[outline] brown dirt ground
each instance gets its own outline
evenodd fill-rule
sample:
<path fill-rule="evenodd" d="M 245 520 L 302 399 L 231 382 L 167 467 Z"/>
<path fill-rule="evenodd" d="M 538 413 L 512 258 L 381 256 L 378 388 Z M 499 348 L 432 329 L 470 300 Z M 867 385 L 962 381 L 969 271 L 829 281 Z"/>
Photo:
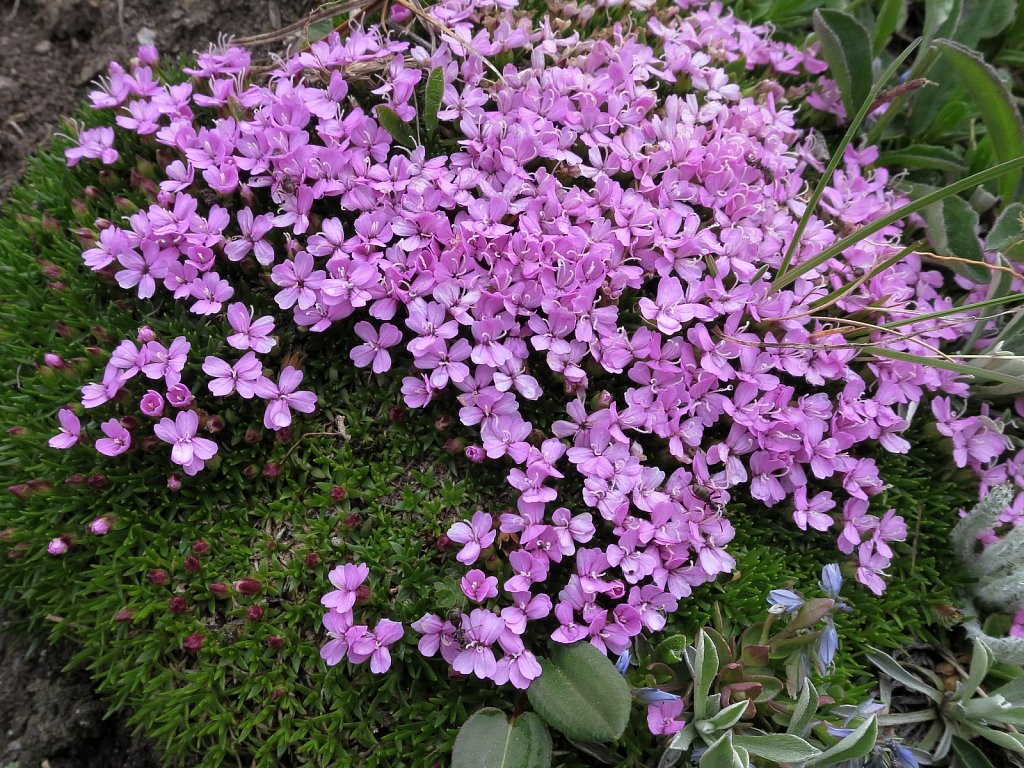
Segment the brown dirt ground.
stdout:
<path fill-rule="evenodd" d="M 0 201 L 23 175 L 28 156 L 41 144 L 49 140 L 62 117 L 74 111 L 84 101 L 91 80 L 104 72 L 111 58 L 126 63 L 142 38 L 154 41 L 164 55 L 173 56 L 205 48 L 221 34 L 240 36 L 277 29 L 301 18 L 316 4 L 315 0 L 0 0 Z M 68 646 L 47 647 L 44 641 L 32 643 L 4 635 L 0 620 L 0 768 L 154 768 L 159 764 L 147 742 L 132 735 L 116 717 L 104 720 L 105 704 L 97 698 L 85 672 L 62 673 L 73 650 Z"/>

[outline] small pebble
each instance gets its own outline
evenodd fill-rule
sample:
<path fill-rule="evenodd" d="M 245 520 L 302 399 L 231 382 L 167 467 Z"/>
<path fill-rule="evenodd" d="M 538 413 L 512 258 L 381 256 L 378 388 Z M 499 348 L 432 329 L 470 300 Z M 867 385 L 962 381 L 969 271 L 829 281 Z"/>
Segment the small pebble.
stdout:
<path fill-rule="evenodd" d="M 35 53 L 42 54 L 46 54 L 50 52 L 53 47 L 52 43 L 48 40 L 43 40 L 36 44 L 33 49 Z"/>

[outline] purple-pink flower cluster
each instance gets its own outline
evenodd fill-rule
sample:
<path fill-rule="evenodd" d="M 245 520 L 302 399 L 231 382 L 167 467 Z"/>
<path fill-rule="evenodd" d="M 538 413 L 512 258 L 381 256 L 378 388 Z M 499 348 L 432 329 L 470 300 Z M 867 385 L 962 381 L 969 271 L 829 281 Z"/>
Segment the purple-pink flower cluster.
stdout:
<path fill-rule="evenodd" d="M 868 271 L 900 250 L 901 224 L 890 225 L 780 291 L 770 285 L 803 211 L 808 174 L 823 170 L 811 137 L 797 127 L 791 92 L 778 80 L 822 73 L 823 62 L 725 14 L 718 3 L 650 17 L 642 36 L 616 24 L 605 38 L 588 40 L 549 19 L 536 26 L 509 1 L 446 0 L 429 8 L 442 31 L 432 50 L 378 27 L 335 33 L 282 62 L 264 82 L 251 77 L 249 53 L 236 48 L 200 55 L 187 83 L 158 83 L 147 62 L 128 71 L 112 64 L 109 81 L 91 97 L 97 107 L 117 110 L 120 126 L 151 138 L 171 155 L 152 205 L 103 230 L 83 260 L 144 300 L 164 291 L 197 315 L 226 318 L 226 345 L 245 354 L 201 363 L 212 395 L 265 399 L 264 426 L 280 430 L 316 405 L 293 366 L 269 378 L 258 357 L 274 347 L 273 330 L 289 323 L 317 334 L 352 328 L 351 362 L 379 374 L 400 366 L 407 407 L 454 401 L 462 426 L 476 436 L 467 457 L 504 463 L 517 506 L 496 520 L 483 510 L 447 531 L 468 568 L 503 535 L 513 543 L 500 577 L 471 567 L 460 586 L 474 607 L 453 621 L 430 613 L 414 624 L 424 655 L 440 654 L 458 672 L 525 688 L 541 671 L 525 640 L 528 622 L 542 622 L 555 642 L 587 641 L 617 654 L 641 631 L 657 632 L 682 598 L 735 565 L 726 548 L 735 532 L 724 511 L 736 491 L 792 517 L 800 531 L 834 532 L 840 550 L 856 558 L 857 579 L 876 592 L 906 526 L 893 509 L 878 516 L 870 503 L 886 486 L 869 451 L 907 452 L 908 408 L 933 392 L 940 425 L 952 424 L 950 399 L 969 393 L 955 373 L 919 363 L 860 355 L 841 319 L 861 312 L 895 321 L 954 306 L 941 276 L 914 253 L 867 278 Z M 186 473 L 197 473 L 218 447 L 198 433 L 192 395 L 182 384 L 190 343 L 141 338 L 119 345 L 101 381 L 82 390 L 86 409 L 111 401 L 136 373 L 165 387 L 144 393 L 139 407 Z M 795 264 L 809 260 L 846 232 L 901 205 L 874 147 L 850 148 L 795 251 Z M 332 572 L 324 659 L 363 661 L 382 672 L 401 629 L 385 619 L 374 631 L 352 623 L 350 597 L 367 574 L 352 565 Z M 349 91 L 360 65 L 377 64 L 372 94 L 402 120 L 417 121 L 425 99 L 415 96 L 430 71 L 440 72 L 444 85 L 438 119 L 457 144 L 448 154 L 401 146 Z M 968 322 L 910 323 L 905 337 L 868 330 L 863 339 L 915 355 L 963 335 Z M 956 462 L 986 468 L 1006 447 L 984 416 L 965 433 L 950 427 Z M 242 286 L 271 286 L 278 315 L 260 317 L 233 298 Z M 111 419 L 96 447 L 111 455 L 131 448 L 129 433 Z M 814 77 L 809 104 L 841 114 L 833 83 Z M 83 437 L 75 414 L 62 410 L 54 447 L 70 447 Z M 736 62 L 760 72 L 761 84 L 748 95 L 726 72 Z M 567 498 L 559 481 L 569 476 L 582 487 L 582 498 Z M 485 61 L 503 53 L 515 60 L 495 76 Z M 656 712 L 662 733 L 676 728 L 675 711 Z M 552 424 L 538 419 L 554 402 L 563 413 Z M 845 285 L 850 293 L 822 308 L 823 299 Z"/>
<path fill-rule="evenodd" d="M 402 638 L 404 631 L 401 623 L 385 618 L 380 620 L 372 630 L 366 625 L 355 624 L 353 611 L 359 590 L 369 575 L 369 568 L 365 563 L 355 564 L 344 564 L 333 569 L 329 574 L 329 579 L 336 589 L 326 594 L 320 603 L 329 609 L 322 621 L 330 639 L 321 649 L 321 656 L 330 667 L 336 665 L 347 658 L 352 664 L 361 664 L 369 659 L 371 672 L 381 674 L 389 670 L 392 662 L 389 647 Z"/>

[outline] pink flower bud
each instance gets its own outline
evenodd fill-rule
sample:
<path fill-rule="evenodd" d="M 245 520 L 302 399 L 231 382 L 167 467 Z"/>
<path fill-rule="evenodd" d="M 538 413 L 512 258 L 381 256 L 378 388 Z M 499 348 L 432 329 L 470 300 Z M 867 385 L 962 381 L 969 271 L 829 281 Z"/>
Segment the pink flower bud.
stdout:
<path fill-rule="evenodd" d="M 168 388 L 167 393 L 167 399 L 170 404 L 177 408 L 186 408 L 191 405 L 194 399 L 189 389 L 183 384 L 178 383 Z"/>
<path fill-rule="evenodd" d="M 159 418 L 162 414 L 164 410 L 164 400 L 161 394 L 155 390 L 149 389 L 140 401 L 140 409 L 143 414 L 152 418 Z"/>
<path fill-rule="evenodd" d="M 180 596 L 173 596 L 168 602 L 168 610 L 174 614 L 183 614 L 188 608 L 186 600 Z"/>
<path fill-rule="evenodd" d="M 152 584 L 159 586 L 166 585 L 169 581 L 169 575 L 165 569 L 152 569 L 147 574 L 147 580 Z"/>
<path fill-rule="evenodd" d="M 195 542 L 192 547 L 192 550 L 195 554 L 200 555 L 207 554 L 210 550 L 210 545 L 206 540 L 200 539 Z"/>
<path fill-rule="evenodd" d="M 52 368 L 61 369 L 68 367 L 67 362 L 62 359 L 59 355 L 52 353 L 46 353 L 44 356 L 44 364 Z"/>
<path fill-rule="evenodd" d="M 113 621 L 120 623 L 126 623 L 131 621 L 134 616 L 134 612 L 130 609 L 126 607 L 119 610 L 113 617 Z"/>
<path fill-rule="evenodd" d="M 183 563 L 183 567 L 186 572 L 192 574 L 197 573 L 201 568 L 201 563 L 200 558 L 194 555 L 185 556 Z"/>
<path fill-rule="evenodd" d="M 87 479 L 87 485 L 91 488 L 98 490 L 104 488 L 108 483 L 108 479 L 106 475 L 102 473 L 97 473 L 89 476 Z"/>
<path fill-rule="evenodd" d="M 147 343 L 156 339 L 156 333 L 148 326 L 144 325 L 138 329 L 136 339 L 138 343 L 143 344 Z"/>
<path fill-rule="evenodd" d="M 281 648 L 284 642 L 284 638 L 278 635 L 272 635 L 266 639 L 266 643 L 267 647 L 273 650 L 277 650 Z"/>
<path fill-rule="evenodd" d="M 234 587 L 240 594 L 247 595 L 256 595 L 261 589 L 261 582 L 255 579 L 247 578 L 235 582 Z"/>
<path fill-rule="evenodd" d="M 107 534 L 110 529 L 110 520 L 105 517 L 98 517 L 91 522 L 88 526 L 88 532 L 93 535 L 102 536 Z"/>
<path fill-rule="evenodd" d="M 230 587 L 226 584 L 222 582 L 213 582 L 208 585 L 209 590 L 216 598 L 224 598 L 230 593 Z"/>
<path fill-rule="evenodd" d="M 198 633 L 193 633 L 185 638 L 183 642 L 183 649 L 191 653 L 197 653 L 203 647 L 204 639 L 202 635 Z"/>
<path fill-rule="evenodd" d="M 336 485 L 331 488 L 330 495 L 331 499 L 335 501 L 340 501 L 344 500 L 347 496 L 347 491 L 345 487 Z"/>
<path fill-rule="evenodd" d="M 470 445 L 465 448 L 465 455 L 468 460 L 474 463 L 481 463 L 485 460 L 486 456 L 482 447 L 475 445 Z"/>
<path fill-rule="evenodd" d="M 52 539 L 47 546 L 48 553 L 52 556 L 60 556 L 66 553 L 69 548 L 68 542 L 64 536 Z"/>
<path fill-rule="evenodd" d="M 170 491 L 178 491 L 182 486 L 182 479 L 180 474 L 176 473 L 170 473 L 167 478 L 167 486 Z"/>
<path fill-rule="evenodd" d="M 262 607 L 258 605 L 252 605 L 248 610 L 246 616 L 246 620 L 250 622 L 259 622 L 263 617 L 264 612 Z"/>

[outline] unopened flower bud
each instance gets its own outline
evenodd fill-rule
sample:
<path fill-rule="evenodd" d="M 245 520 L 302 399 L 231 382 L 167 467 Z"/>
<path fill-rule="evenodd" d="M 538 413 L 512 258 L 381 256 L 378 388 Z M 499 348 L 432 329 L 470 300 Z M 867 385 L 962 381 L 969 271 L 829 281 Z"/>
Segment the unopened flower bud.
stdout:
<path fill-rule="evenodd" d="M 468 460 L 474 463 L 482 463 L 486 457 L 483 448 L 477 445 L 470 445 L 465 448 L 465 455 Z"/>
<path fill-rule="evenodd" d="M 272 479 L 279 477 L 281 473 L 281 465 L 276 462 L 268 462 L 263 468 L 262 473 L 265 478 Z"/>
<path fill-rule="evenodd" d="M 44 356 L 44 364 L 52 368 L 59 369 L 63 369 L 68 367 L 68 363 L 62 359 L 59 355 L 52 353 L 46 353 Z"/>
<path fill-rule="evenodd" d="M 435 427 L 438 431 L 445 432 L 451 428 L 454 420 L 449 416 L 445 415 L 438 418 L 435 422 Z"/>
<path fill-rule="evenodd" d="M 13 437 L 19 437 L 27 434 L 27 430 L 21 426 L 15 426 L 7 429 L 6 434 Z"/>
<path fill-rule="evenodd" d="M 278 635 L 272 635 L 266 639 L 266 643 L 267 647 L 273 650 L 277 650 L 281 648 L 284 642 L 284 638 Z"/>
<path fill-rule="evenodd" d="M 197 573 L 201 568 L 201 563 L 200 558 L 194 555 L 189 555 L 184 558 L 183 567 L 186 572 L 192 574 Z"/>
<path fill-rule="evenodd" d="M 204 639 L 202 635 L 198 633 L 194 633 L 186 637 L 183 643 L 183 649 L 191 653 L 197 653 L 203 647 Z"/>
<path fill-rule="evenodd" d="M 370 587 L 364 584 L 357 587 L 356 592 L 356 604 L 364 604 L 370 600 L 371 596 Z"/>
<path fill-rule="evenodd" d="M 21 500 L 25 500 L 33 494 L 28 484 L 20 483 L 9 486 L 7 490 Z"/>
<path fill-rule="evenodd" d="M 450 454 L 455 455 L 463 452 L 464 448 L 464 441 L 460 438 L 452 438 L 445 441 L 442 447 L 444 451 Z"/>
<path fill-rule="evenodd" d="M 84 224 L 89 223 L 92 216 L 86 202 L 76 198 L 71 201 L 71 209 L 74 219 L 78 222 Z M 97 199 L 99 192 L 93 187 L 87 187 L 84 193 L 86 197 L 93 200 Z M 89 194 L 91 190 L 96 196 L 91 198 Z"/>
<path fill-rule="evenodd" d="M 113 616 L 113 622 L 124 623 L 130 622 L 134 616 L 134 612 L 130 609 L 126 607 L 121 609 Z"/>
<path fill-rule="evenodd" d="M 65 323 L 61 321 L 57 321 L 54 325 L 56 333 L 63 338 L 69 338 L 75 334 L 75 330 Z"/>
<path fill-rule="evenodd" d="M 336 485 L 331 488 L 330 494 L 331 500 L 339 502 L 343 500 L 347 497 L 347 491 L 345 487 Z"/>
<path fill-rule="evenodd" d="M 68 539 L 66 536 L 63 536 L 52 539 L 47 546 L 48 553 L 52 556 L 60 556 L 66 553 L 70 547 Z"/>
<path fill-rule="evenodd" d="M 216 598 L 224 598 L 229 594 L 230 588 L 226 583 L 220 582 L 213 582 L 208 585 L 209 590 Z"/>
<path fill-rule="evenodd" d="M 55 234 L 61 232 L 62 228 L 60 221 L 48 212 L 43 212 L 40 220 L 42 230 L 50 234 Z"/>
<path fill-rule="evenodd" d="M 260 469 L 255 465 L 248 465 L 242 472 L 243 477 L 247 480 L 253 480 L 258 477 L 260 473 Z"/>
<path fill-rule="evenodd" d="M 305 564 L 308 568 L 314 568 L 319 565 L 320 561 L 319 555 L 315 552 L 311 552 L 306 555 L 304 560 Z"/>
<path fill-rule="evenodd" d="M 251 605 L 246 614 L 246 620 L 250 622 L 255 622 L 260 621 L 263 617 L 264 612 L 262 607 L 258 605 Z"/>
<path fill-rule="evenodd" d="M 139 424 L 138 419 L 130 415 L 120 417 L 119 422 L 126 430 L 133 430 L 137 428 Z"/>
<path fill-rule="evenodd" d="M 180 596 L 173 596 L 168 602 L 168 610 L 174 614 L 182 614 L 187 610 L 188 606 L 186 600 Z"/>
<path fill-rule="evenodd" d="M 87 485 L 91 488 L 98 490 L 104 488 L 108 483 L 108 479 L 106 475 L 102 473 L 97 473 L 90 475 L 87 479 Z"/>
<path fill-rule="evenodd" d="M 81 473 L 74 473 L 65 479 L 65 484 L 74 485 L 81 485 L 85 484 L 86 480 L 85 475 Z"/>
<path fill-rule="evenodd" d="M 182 486 L 182 478 L 180 474 L 176 473 L 170 473 L 167 478 L 167 486 L 170 491 L 178 491 Z"/>
<path fill-rule="evenodd" d="M 394 424 L 403 423 L 406 419 L 407 413 L 404 407 L 398 406 L 390 407 L 388 413 L 390 422 Z"/>
<path fill-rule="evenodd" d="M 163 569 L 152 569 L 147 574 L 147 580 L 152 584 L 158 586 L 163 586 L 169 583 L 169 575 L 167 571 Z"/>
<path fill-rule="evenodd" d="M 447 553 L 453 549 L 453 543 L 449 537 L 445 534 L 441 534 L 436 541 L 436 548 L 441 553 Z"/>
<path fill-rule="evenodd" d="M 239 580 L 234 583 L 235 590 L 244 595 L 254 595 L 260 592 L 261 588 L 261 582 L 258 580 L 249 578 Z"/>
<path fill-rule="evenodd" d="M 358 528 L 361 522 L 360 516 L 354 513 L 349 513 L 345 518 L 344 523 L 345 527 L 351 530 Z"/>
<path fill-rule="evenodd" d="M 215 434 L 221 431 L 225 425 L 223 419 L 215 415 L 213 415 L 208 418 L 205 428 L 208 433 Z"/>
<path fill-rule="evenodd" d="M 192 547 L 193 553 L 200 555 L 204 555 L 210 551 L 210 546 L 208 542 L 204 539 L 200 539 L 195 542 Z"/>
<path fill-rule="evenodd" d="M 402 24 L 410 20 L 412 16 L 412 11 L 407 7 L 396 4 L 392 4 L 389 9 L 389 21 L 395 24 Z"/>
<path fill-rule="evenodd" d="M 105 517 L 98 517 L 91 522 L 88 526 L 88 532 L 94 535 L 101 536 L 105 535 L 109 532 L 111 525 L 109 518 Z"/>
<path fill-rule="evenodd" d="M 244 441 L 249 444 L 254 444 L 260 441 L 262 434 L 258 428 L 251 427 L 246 430 L 244 437 Z"/>
<path fill-rule="evenodd" d="M 143 437 L 140 443 L 141 448 L 144 453 L 150 454 L 158 452 L 163 444 L 161 440 L 154 435 L 148 435 L 150 436 Z"/>
<path fill-rule="evenodd" d="M 280 429 L 276 431 L 274 437 L 276 443 L 287 444 L 291 442 L 293 437 L 293 433 L 291 427 L 285 427 L 287 428 Z"/>
<path fill-rule="evenodd" d="M 271 696 L 274 701 L 279 700 L 286 695 L 286 691 L 281 688 L 276 688 L 271 692 Z"/>

